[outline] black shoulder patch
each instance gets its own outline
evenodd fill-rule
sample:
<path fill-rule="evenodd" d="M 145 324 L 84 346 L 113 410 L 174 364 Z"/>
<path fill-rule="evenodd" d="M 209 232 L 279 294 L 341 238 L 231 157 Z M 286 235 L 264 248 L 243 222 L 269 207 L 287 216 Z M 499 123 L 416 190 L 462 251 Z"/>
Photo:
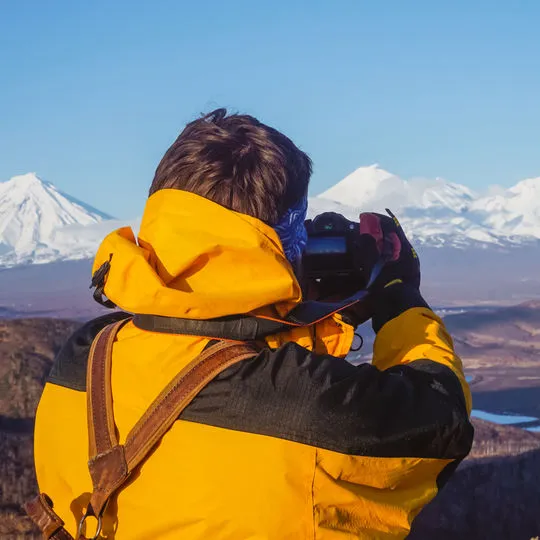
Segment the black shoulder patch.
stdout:
<path fill-rule="evenodd" d="M 472 444 L 473 429 L 468 417 L 463 393 L 458 379 L 450 369 L 438 363 L 423 360 L 381 371 L 369 364 L 354 366 L 344 360 L 326 355 L 316 355 L 294 343 L 289 343 L 274 351 L 266 349 L 255 358 L 233 366 L 222 373 L 204 389 L 181 415 L 181 419 L 237 430 L 283 438 L 352 455 L 460 459 L 467 455 Z"/>
<path fill-rule="evenodd" d="M 285 439 L 347 454 L 380 457 L 404 457 L 461 459 L 467 455 L 472 444 L 473 428 L 469 420 L 461 387 L 456 375 L 447 367 L 425 359 L 381 371 L 369 364 L 354 366 L 345 360 L 326 355 L 317 355 L 294 343 L 288 343 L 276 350 L 265 349 L 254 358 L 232 366 L 220 374 L 202 390 L 180 416 L 182 420 Z M 57 356 L 49 381 L 76 390 L 85 391 L 87 357 L 93 339 L 104 326 L 128 316 L 123 313 L 116 313 L 89 322 L 73 335 Z"/>
<path fill-rule="evenodd" d="M 47 382 L 80 391 L 86 391 L 86 373 L 88 356 L 92 342 L 97 335 L 104 327 L 117 321 L 125 319 L 131 315 L 124 312 L 115 312 L 94 319 L 86 323 L 72 334 L 56 356 L 50 373 Z"/>

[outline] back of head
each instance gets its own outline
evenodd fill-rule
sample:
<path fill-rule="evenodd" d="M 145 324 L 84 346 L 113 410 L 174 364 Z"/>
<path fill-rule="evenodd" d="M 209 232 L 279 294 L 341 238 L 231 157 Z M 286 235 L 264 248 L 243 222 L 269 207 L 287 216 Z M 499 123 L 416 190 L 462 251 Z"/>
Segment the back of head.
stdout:
<path fill-rule="evenodd" d="M 235 114 L 227 115 L 227 110 L 220 108 L 188 124 L 177 139 L 165 154 L 157 168 L 150 190 L 150 195 L 161 189 L 177 189 L 191 192 L 206 198 L 232 210 L 255 217 L 273 227 L 287 211 L 305 196 L 312 168 L 310 158 L 295 146 L 290 139 L 278 131 L 260 122 L 252 116 Z"/>

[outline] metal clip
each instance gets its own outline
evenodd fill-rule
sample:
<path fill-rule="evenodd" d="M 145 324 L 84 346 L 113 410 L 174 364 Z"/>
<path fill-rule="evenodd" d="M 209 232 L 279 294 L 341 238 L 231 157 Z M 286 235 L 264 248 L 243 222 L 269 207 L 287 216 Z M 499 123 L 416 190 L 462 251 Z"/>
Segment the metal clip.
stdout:
<path fill-rule="evenodd" d="M 89 512 L 89 509 L 87 509 L 78 526 L 77 539 L 84 538 L 82 535 L 83 533 L 83 526 L 86 520 L 89 516 L 96 517 L 97 521 L 97 528 L 94 536 L 85 538 L 88 540 L 98 540 L 100 536 L 102 529 L 102 515 L 94 516 L 94 514 Z"/>
<path fill-rule="evenodd" d="M 356 352 L 363 348 L 364 340 L 363 338 L 359 333 L 355 332 L 354 335 L 355 338 L 358 338 L 360 342 L 358 346 L 357 344 L 355 347 L 354 341 L 354 337 L 353 339 L 353 344 L 352 344 L 350 349 L 352 352 Z"/>

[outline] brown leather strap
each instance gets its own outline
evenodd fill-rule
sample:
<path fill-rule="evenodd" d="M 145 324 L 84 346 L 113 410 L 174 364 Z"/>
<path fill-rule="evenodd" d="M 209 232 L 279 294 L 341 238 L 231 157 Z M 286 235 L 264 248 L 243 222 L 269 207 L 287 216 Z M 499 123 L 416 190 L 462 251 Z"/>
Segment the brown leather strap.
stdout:
<path fill-rule="evenodd" d="M 220 342 L 206 350 L 183 369 L 178 374 L 160 394 L 133 428 L 128 435 L 125 444 L 125 454 L 129 472 L 133 471 L 145 458 L 154 446 L 168 430 L 180 414 L 189 404 L 206 384 L 223 371 L 232 365 L 255 356 L 258 352 L 254 345 L 245 343 Z"/>
<path fill-rule="evenodd" d="M 89 445 L 90 451 L 89 469 L 93 484 L 93 489 L 87 514 L 98 516 L 102 514 L 110 497 L 127 479 L 129 475 L 148 455 L 156 444 L 170 428 L 178 416 L 204 386 L 223 370 L 235 363 L 257 355 L 257 348 L 250 344 L 230 342 L 221 342 L 210 347 L 181 370 L 178 374 L 158 396 L 127 436 L 125 444 L 119 446 L 114 419 L 111 380 L 112 347 L 118 330 L 128 321 L 124 320 L 107 327 L 96 337 L 89 355 L 87 381 Z"/>
<path fill-rule="evenodd" d="M 87 407 L 89 442 L 89 454 L 90 458 L 88 464 L 93 486 L 93 491 L 87 513 L 91 515 L 100 516 L 104 509 L 110 496 L 127 478 L 128 474 L 123 447 L 118 444 L 114 419 L 111 380 L 112 350 L 117 333 L 128 320 L 122 320 L 104 328 L 95 339 L 90 350 L 87 369 Z"/>
<path fill-rule="evenodd" d="M 258 350 L 255 344 L 228 342 L 221 342 L 210 347 L 181 370 L 178 374 L 158 396 L 127 436 L 125 445 L 119 445 L 114 418 L 111 382 L 112 349 L 117 332 L 128 320 L 122 320 L 103 329 L 93 342 L 88 359 L 87 388 L 89 444 L 90 459 L 89 468 L 93 484 L 93 491 L 88 509 L 79 526 L 81 534 L 84 522 L 88 515 L 98 516 L 98 536 L 101 529 L 101 516 L 111 495 L 122 486 L 130 474 L 151 452 L 153 448 L 170 428 L 179 415 L 205 385 L 221 372 L 233 364 L 255 356 Z M 47 540 L 75 540 L 65 528 L 63 520 L 54 512 L 52 502 L 46 494 L 41 494 L 25 505 L 25 509 Z M 79 533 L 78 538 L 85 538 Z"/>
<path fill-rule="evenodd" d="M 54 511 L 51 499 L 45 494 L 41 494 L 36 497 L 24 505 L 25 511 L 42 533 L 44 539 L 49 540 L 73 540 L 72 536 L 64 527 L 64 522 Z"/>
<path fill-rule="evenodd" d="M 111 379 L 112 349 L 117 333 L 128 320 L 122 320 L 107 326 L 97 335 L 92 344 L 89 355 L 87 370 L 88 431 L 89 435 L 89 454 L 91 458 L 106 452 L 118 444 L 113 413 Z"/>

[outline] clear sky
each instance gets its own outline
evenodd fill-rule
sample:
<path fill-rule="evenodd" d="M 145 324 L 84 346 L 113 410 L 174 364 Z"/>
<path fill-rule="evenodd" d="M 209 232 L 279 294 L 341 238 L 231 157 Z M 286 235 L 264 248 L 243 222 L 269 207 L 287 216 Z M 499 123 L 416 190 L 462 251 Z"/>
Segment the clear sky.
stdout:
<path fill-rule="evenodd" d="M 341 0 L 205 1 L 5 0 L 0 2 L 0 181 L 32 170 L 67 192 L 119 218 L 139 216 L 157 163 L 187 121 L 218 106 L 252 114 L 289 135 L 316 163 L 311 194 L 322 191 L 359 166 L 375 163 L 403 177 L 442 177 L 480 190 L 493 183 L 508 186 L 523 178 L 540 175 L 540 1 L 530 0 L 501 1 Z"/>

